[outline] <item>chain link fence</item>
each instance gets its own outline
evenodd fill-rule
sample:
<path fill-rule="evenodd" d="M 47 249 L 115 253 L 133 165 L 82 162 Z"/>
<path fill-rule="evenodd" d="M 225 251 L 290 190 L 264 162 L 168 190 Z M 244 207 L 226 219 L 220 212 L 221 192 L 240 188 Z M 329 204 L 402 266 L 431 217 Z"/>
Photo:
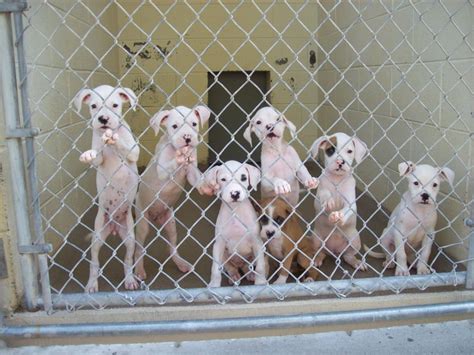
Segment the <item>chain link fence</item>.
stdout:
<path fill-rule="evenodd" d="M 32 125 L 41 129 L 29 158 L 36 166 L 31 188 L 33 217 L 41 218 L 35 228 L 36 243 L 49 242 L 54 248 L 47 256 L 47 265 L 40 268 L 44 307 L 73 309 L 178 303 L 283 300 L 296 296 L 348 296 L 353 293 L 394 292 L 438 286 L 463 285 L 472 275 L 467 272 L 470 229 L 464 223 L 472 214 L 473 123 L 471 102 L 473 97 L 472 2 L 468 1 L 183 1 L 31 1 L 16 36 L 25 45 L 24 74 L 18 84 L 28 99 L 23 114 L 31 118 Z M 296 173 L 302 188 L 282 219 L 264 207 L 257 208 L 262 234 L 251 229 L 255 220 L 234 210 L 229 221 L 218 221 L 230 205 L 224 195 L 227 185 L 218 180 L 222 196 L 199 194 L 210 178 L 227 175 L 245 196 L 251 175 L 238 170 L 212 167 L 233 159 L 265 170 L 266 148 L 254 134 L 252 146 L 244 138 L 244 133 L 260 108 L 270 106 L 281 114 L 279 122 L 269 122 L 273 130 L 284 124 L 282 116 L 295 125 L 294 134 L 285 137 L 312 177 L 320 177 L 326 159 L 331 163 L 330 147 L 336 148 L 336 156 L 354 143 L 329 138 L 318 159 L 311 152 L 312 144 L 320 137 L 342 132 L 365 143 L 368 152 L 352 169 L 357 191 L 355 201 L 347 199 L 345 181 L 330 181 L 335 195 L 342 192 L 342 204 L 354 222 L 365 250 L 343 226 L 335 224 L 331 231 L 350 241 L 339 249 L 314 229 L 332 214 L 330 209 L 315 210 L 314 201 L 322 201 L 323 176 L 318 189 L 309 189 L 301 175 Z M 441 183 L 436 206 L 438 220 L 434 231 L 426 230 L 434 242 L 428 259 L 420 261 L 432 272 L 417 276 L 416 262 L 422 257 L 414 247 L 415 262 L 409 264 L 409 275 L 398 275 L 370 253 L 382 251 L 384 230 L 407 185 L 397 166 L 406 161 L 451 169 L 455 174 L 452 186 L 432 176 L 421 184 Z M 80 155 L 92 148 L 105 160 L 116 160 L 122 135 L 130 138 L 132 143 L 113 167 L 79 162 Z M 220 260 L 215 254 L 219 237 L 243 225 L 249 227 Z M 295 174 L 294 160 L 279 156 L 266 169 Z M 222 275 L 222 288 L 210 287 L 212 263 L 218 261 L 218 273 Z M 118 137 L 101 140 L 100 116 Z M 181 139 L 183 133 L 197 149 L 175 149 L 173 140 Z M 72 103 L 82 89 L 91 89 L 79 101 L 86 104 L 78 115 Z M 126 187 L 129 198 L 116 201 L 110 191 Z M 353 249 L 363 264 L 349 264 L 343 255 Z M 269 275 L 254 274 L 260 270 L 254 261 L 265 257 Z M 263 181 L 245 202 L 259 204 Z M 273 245 L 270 225 L 290 250 Z M 133 92 L 103 91 L 99 85 L 128 89 Z M 97 263 L 90 254 L 97 243 L 102 244 Z M 282 270 L 289 274 L 286 284 L 275 284 Z M 89 273 L 97 275 L 97 287 L 88 286 Z M 140 150 L 139 159 L 126 157 L 137 145 Z M 123 109 L 123 116 L 110 105 L 115 98 Z M 123 125 L 112 127 L 110 122 L 123 117 Z M 145 242 L 133 245 L 134 235 Z M 249 254 L 253 242 L 260 248 Z M 123 174 L 137 178 L 123 181 Z M 295 250 L 294 263 L 287 262 Z M 261 275 L 267 281 L 254 283 Z M 135 258 L 129 256 L 135 246 Z M 392 253 L 399 255 L 401 246 Z"/>

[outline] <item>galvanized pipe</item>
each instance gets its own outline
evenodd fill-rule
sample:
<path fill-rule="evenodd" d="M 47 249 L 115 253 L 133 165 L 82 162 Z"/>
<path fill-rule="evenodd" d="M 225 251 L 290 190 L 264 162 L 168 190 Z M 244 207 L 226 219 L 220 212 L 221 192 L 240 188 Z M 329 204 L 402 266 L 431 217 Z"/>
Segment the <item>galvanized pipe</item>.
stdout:
<path fill-rule="evenodd" d="M 331 295 L 338 294 L 345 295 L 358 292 L 371 293 L 377 291 L 408 289 L 424 289 L 430 287 L 435 287 L 451 285 L 465 285 L 466 272 L 457 273 L 443 273 L 431 275 L 421 275 L 375 278 L 356 279 L 350 280 L 319 281 L 298 285 L 291 283 L 283 285 L 257 286 L 222 287 L 210 290 L 206 288 L 132 291 L 122 292 L 102 292 L 91 294 L 81 293 L 53 295 L 54 309 L 71 309 L 78 306 L 82 309 L 88 308 L 143 306 L 155 306 L 166 299 L 166 304 L 201 303 L 215 303 L 217 299 L 222 303 L 233 301 L 240 301 L 247 299 L 270 300 L 280 299 L 284 295 L 285 299 L 292 297 L 307 297 L 313 295 Z"/>
<path fill-rule="evenodd" d="M 442 316 L 462 316 L 467 319 L 474 315 L 474 302 L 464 302 L 460 303 L 451 303 L 375 309 L 340 312 L 317 313 L 280 316 L 271 316 L 218 319 L 208 319 L 180 321 L 107 323 L 68 324 L 60 325 L 10 326 L 0 327 L 0 339 L 9 340 L 20 339 L 57 338 L 84 337 L 137 336 L 174 335 L 212 333 L 225 333 L 243 331 L 254 329 L 262 330 L 283 329 L 297 329 L 322 326 L 331 326 L 355 324 L 372 324 L 376 322 L 403 321 L 422 318 L 431 319 Z"/>
<path fill-rule="evenodd" d="M 38 182 L 34 146 L 34 137 L 29 137 L 25 139 L 27 167 L 31 213 L 35 236 L 34 243 L 43 244 L 45 241 L 42 226 L 40 204 L 39 194 L 37 184 Z M 21 97 L 21 103 L 23 119 L 23 127 L 28 129 L 32 128 L 31 115 L 28 99 L 27 66 L 24 48 L 23 25 L 22 12 L 17 12 L 13 14 L 14 20 L 18 66 L 19 82 L 19 89 Z M 50 283 L 49 276 L 48 260 L 46 254 L 41 254 L 37 256 L 40 275 L 40 279 L 44 310 L 48 312 L 52 312 L 52 304 Z"/>
<path fill-rule="evenodd" d="M 16 72 L 14 58 L 14 51 L 11 16 L 9 13 L 1 13 L 0 18 L 0 65 L 1 89 L 5 120 L 5 131 L 14 130 L 21 126 L 20 114 L 18 105 L 17 84 L 15 74 Z M 22 142 L 20 138 L 6 140 L 6 144 L 8 152 L 11 187 L 11 194 L 13 202 L 17 240 L 19 245 L 27 245 L 32 244 L 32 238 L 28 213 L 28 202 L 25 179 L 24 168 L 24 161 L 22 149 Z M 35 262 L 35 256 L 31 254 L 24 254 L 20 256 L 20 263 L 22 270 L 22 276 L 25 306 L 28 310 L 32 310 L 36 309 L 38 296 L 37 266 Z"/>

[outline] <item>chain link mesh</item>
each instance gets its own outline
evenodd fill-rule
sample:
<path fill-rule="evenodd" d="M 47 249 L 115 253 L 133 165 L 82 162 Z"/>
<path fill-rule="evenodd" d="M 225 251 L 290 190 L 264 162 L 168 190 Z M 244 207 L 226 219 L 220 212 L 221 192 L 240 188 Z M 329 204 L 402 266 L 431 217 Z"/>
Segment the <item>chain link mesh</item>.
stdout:
<path fill-rule="evenodd" d="M 283 300 L 295 294 L 311 296 L 330 294 L 344 297 L 354 292 L 370 293 L 387 290 L 398 294 L 407 288 L 424 289 L 433 285 L 454 285 L 466 267 L 469 230 L 464 225 L 472 199 L 472 143 L 473 121 L 470 104 L 473 95 L 472 1 L 413 2 L 409 1 L 134 1 L 43 1 L 30 1 L 23 38 L 27 49 L 29 103 L 34 124 L 43 130 L 35 142 L 44 237 L 56 247 L 49 257 L 51 290 L 56 307 L 61 304 L 71 309 L 123 305 L 208 301 L 224 303 L 236 299 L 252 302 L 259 298 Z M 256 286 L 245 277 L 251 275 L 255 265 L 246 260 L 234 285 L 220 289 L 209 288 L 216 221 L 221 200 L 201 195 L 189 183 L 178 187 L 181 195 L 166 223 L 175 221 L 178 238 L 176 249 L 192 267 L 186 272 L 179 272 L 168 251 L 171 246 L 163 227 L 151 221 L 144 257 L 147 276 L 137 291 L 125 291 L 123 269 L 126 239 L 110 235 L 100 251 L 99 293 L 84 294 L 90 265 L 91 240 L 85 237 L 94 234 L 94 220 L 99 207 L 95 179 L 98 169 L 78 162 L 79 155 L 90 148 L 92 132 L 88 113 L 76 114 L 72 105 L 76 92 L 85 87 L 94 88 L 102 84 L 131 88 L 139 99 L 137 112 L 124 108 L 124 116 L 140 147 L 139 172 L 143 171 L 155 153 L 156 138 L 148 120 L 158 111 L 184 105 L 191 108 L 207 103 L 213 113 L 208 125 L 202 126 L 198 155 L 199 167 L 204 173 L 212 155 L 219 161 L 224 151 L 244 150 L 249 164 L 259 164 L 260 144 L 249 146 L 241 136 L 259 107 L 272 105 L 296 125 L 296 135 L 289 140 L 313 176 L 319 177 L 323 163 L 311 157 L 309 148 L 318 137 L 341 131 L 364 140 L 370 150 L 368 156 L 353 169 L 357 184 L 357 225 L 362 241 L 372 250 L 381 251 L 380 238 L 391 212 L 406 189 L 406 181 L 398 176 L 396 165 L 405 161 L 450 167 L 457 174 L 452 188 L 442 185 L 438 200 L 438 218 L 435 243 L 427 266 L 436 271 L 425 277 L 418 277 L 413 267 L 411 276 L 399 277 L 361 249 L 357 256 L 368 264 L 368 271 L 354 268 L 322 244 L 327 257 L 315 282 L 304 283 L 307 271 L 289 269 L 287 285 L 274 285 L 283 264 L 265 247 L 270 266 L 268 285 Z M 311 235 L 317 216 L 313 206 L 316 190 L 302 190 L 292 216 L 299 218 L 303 234 L 293 247 L 314 262 L 319 252 L 307 253 L 299 248 L 303 235 Z M 236 130 L 229 128 L 224 118 L 229 109 L 235 109 Z M 244 102 L 250 91 L 261 99 L 259 104 L 249 108 Z M 211 105 L 211 90 L 221 90 L 219 110 Z M 228 72 L 241 75 L 232 88 L 223 81 Z M 221 148 L 216 150 L 212 134 L 226 135 Z M 266 74 L 266 87 L 259 86 L 254 80 L 260 71 Z M 153 202 L 169 203 L 158 194 Z M 222 286 L 232 277 L 224 271 Z M 149 217 L 135 215 L 134 228 L 140 219 Z M 253 201 L 259 201 L 260 192 L 252 194 Z M 169 178 L 176 179 L 177 170 Z"/>

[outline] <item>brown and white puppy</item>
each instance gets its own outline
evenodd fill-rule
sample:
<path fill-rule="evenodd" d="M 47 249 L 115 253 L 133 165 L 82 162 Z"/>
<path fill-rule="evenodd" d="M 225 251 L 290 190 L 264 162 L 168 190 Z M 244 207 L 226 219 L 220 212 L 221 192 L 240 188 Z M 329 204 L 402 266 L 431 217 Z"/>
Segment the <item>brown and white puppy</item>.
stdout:
<path fill-rule="evenodd" d="M 280 272 L 275 284 L 285 284 L 291 270 L 293 261 L 296 259 L 297 263 L 305 270 L 303 278 L 305 282 L 315 281 L 319 273 L 313 263 L 316 250 L 310 237 L 304 236 L 303 230 L 300 225 L 300 219 L 289 204 L 280 198 L 268 198 L 261 201 L 259 207 L 255 202 L 254 207 L 259 215 L 259 219 L 261 227 L 260 232 L 260 236 L 272 256 L 280 261 Z"/>
<path fill-rule="evenodd" d="M 311 151 L 314 158 L 322 151 L 325 157 L 325 167 L 319 179 L 320 181 L 315 201 L 316 220 L 314 226 L 315 243 L 316 247 L 321 249 L 318 255 L 316 266 L 321 265 L 327 252 L 337 256 L 341 255 L 343 259 L 355 269 L 367 270 L 366 263 L 356 258 L 361 246 L 360 236 L 356 228 L 357 209 L 356 204 L 356 183 L 352 173 L 352 165 L 354 160 L 358 164 L 367 153 L 367 146 L 356 137 L 351 137 L 344 133 L 336 133 L 330 136 L 321 137 L 314 142 Z"/>

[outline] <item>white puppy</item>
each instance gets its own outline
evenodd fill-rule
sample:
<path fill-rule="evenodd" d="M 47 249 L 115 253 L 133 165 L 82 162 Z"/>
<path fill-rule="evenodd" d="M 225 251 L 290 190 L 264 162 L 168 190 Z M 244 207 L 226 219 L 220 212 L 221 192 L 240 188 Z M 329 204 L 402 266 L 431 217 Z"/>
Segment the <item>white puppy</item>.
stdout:
<path fill-rule="evenodd" d="M 260 230 L 256 212 L 250 201 L 250 190 L 256 187 L 260 179 L 260 171 L 255 167 L 235 161 L 229 161 L 222 165 L 213 167 L 204 174 L 206 182 L 216 193 L 223 200 L 216 223 L 213 251 L 213 260 L 209 287 L 221 287 L 222 272 L 224 268 L 231 282 L 237 282 L 241 279 L 240 268 L 248 280 L 255 280 L 255 284 L 264 284 L 266 280 L 266 267 L 265 252 L 262 241 L 259 236 Z M 255 274 L 248 266 L 255 264 Z"/>
<path fill-rule="evenodd" d="M 434 238 L 434 232 L 437 220 L 436 203 L 440 182 L 445 181 L 452 185 L 454 178 L 454 172 L 448 168 L 436 168 L 429 165 L 416 165 L 410 161 L 399 164 L 398 169 L 401 176 L 406 176 L 408 183 L 408 190 L 402 196 L 401 200 L 392 213 L 380 240 L 385 253 L 375 253 L 364 246 L 370 255 L 379 258 L 386 257 L 384 267 L 391 268 L 395 267 L 394 258 L 396 259 L 396 266 L 395 275 L 410 275 L 409 268 L 407 264 L 407 253 L 412 266 L 416 260 L 417 274 L 429 274 L 432 270 L 428 262 Z"/>
<path fill-rule="evenodd" d="M 255 133 L 262 143 L 261 161 L 262 167 L 262 180 L 261 184 L 262 198 L 272 197 L 281 194 L 287 194 L 286 199 L 294 208 L 298 203 L 299 199 L 299 181 L 301 181 L 306 188 L 311 189 L 318 187 L 318 179 L 310 175 L 307 169 L 299 157 L 295 149 L 283 140 L 283 136 L 285 128 L 287 126 L 294 138 L 295 128 L 294 124 L 287 120 L 284 115 L 277 111 L 272 107 L 264 107 L 257 111 L 244 133 L 244 138 L 252 145 L 251 132 Z"/>
<path fill-rule="evenodd" d="M 356 220 L 357 214 L 356 201 L 355 180 L 352 174 L 352 164 L 354 160 L 358 163 L 362 160 L 368 150 L 364 142 L 355 137 L 351 137 L 343 133 L 337 133 L 333 135 L 321 137 L 315 141 L 311 149 L 313 157 L 317 156 L 320 150 L 324 150 L 325 160 L 325 167 L 320 177 L 320 182 L 315 201 L 316 218 L 314 228 L 316 250 L 320 250 L 316 262 L 317 267 L 321 265 L 328 251 L 334 255 L 341 255 L 346 262 L 356 269 L 367 270 L 367 265 L 355 257 L 361 246 L 360 236 L 356 228 Z"/>
<path fill-rule="evenodd" d="M 139 178 L 136 165 L 139 155 L 139 147 L 132 134 L 130 128 L 126 122 L 122 120 L 122 103 L 128 102 L 135 108 L 137 99 L 133 91 L 127 88 L 115 88 L 104 84 L 94 89 L 83 89 L 76 96 L 74 102 L 78 112 L 84 102 L 89 106 L 93 130 L 92 149 L 85 152 L 80 156 L 80 162 L 92 164 L 97 167 L 96 181 L 99 200 L 98 212 L 95 221 L 91 250 L 91 259 L 89 280 L 85 289 L 86 292 L 98 292 L 99 258 L 99 251 L 109 234 L 118 235 L 122 238 L 126 249 L 124 262 L 125 288 L 133 290 L 138 288 L 138 284 L 133 275 L 132 268 L 135 240 L 133 228 L 134 223 L 131 209 L 133 201 L 136 195 Z"/>
<path fill-rule="evenodd" d="M 210 112 L 206 106 L 198 106 L 192 109 L 183 106 L 179 106 L 171 110 L 160 111 L 150 119 L 150 124 L 157 135 L 161 126 L 166 126 L 166 131 L 156 146 L 154 155 L 143 174 L 138 192 L 136 204 L 136 212 L 137 224 L 136 237 L 138 245 L 135 251 L 136 275 L 142 280 L 146 279 L 143 257 L 145 253 L 144 243 L 150 229 L 150 224 L 162 225 L 168 239 L 170 255 L 181 272 L 189 272 L 192 267 L 188 262 L 181 258 L 177 251 L 177 232 L 174 217 L 173 207 L 179 198 L 185 187 L 186 180 L 194 187 L 201 191 L 200 186 L 202 175 L 197 166 L 197 153 L 195 148 L 201 140 L 199 136 L 199 130 L 209 118 Z"/>

